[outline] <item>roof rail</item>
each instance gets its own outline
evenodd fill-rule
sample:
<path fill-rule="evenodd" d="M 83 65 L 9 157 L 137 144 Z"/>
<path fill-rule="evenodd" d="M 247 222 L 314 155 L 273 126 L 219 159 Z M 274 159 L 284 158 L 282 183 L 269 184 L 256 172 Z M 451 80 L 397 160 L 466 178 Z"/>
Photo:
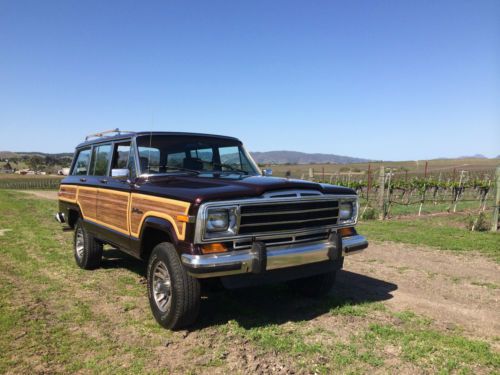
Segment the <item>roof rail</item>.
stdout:
<path fill-rule="evenodd" d="M 108 130 L 93 134 L 88 135 L 85 137 L 85 141 L 89 140 L 91 138 L 99 138 L 107 136 L 112 136 L 107 134 L 116 133 L 116 135 L 127 134 L 135 134 L 135 132 L 131 131 L 122 131 L 118 128 L 116 128 L 114 129 Z"/>

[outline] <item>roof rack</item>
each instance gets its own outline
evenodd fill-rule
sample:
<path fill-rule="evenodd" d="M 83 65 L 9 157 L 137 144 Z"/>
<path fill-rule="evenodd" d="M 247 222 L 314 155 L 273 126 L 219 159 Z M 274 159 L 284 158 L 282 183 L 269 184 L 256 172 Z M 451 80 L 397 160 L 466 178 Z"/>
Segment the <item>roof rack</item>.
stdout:
<path fill-rule="evenodd" d="M 114 135 L 131 134 L 135 134 L 135 132 L 131 131 L 122 131 L 118 128 L 115 128 L 115 129 L 103 131 L 98 133 L 88 135 L 85 137 L 85 141 L 89 140 L 91 138 L 99 138 L 107 136 L 112 136 L 107 134 L 117 133 Z"/>

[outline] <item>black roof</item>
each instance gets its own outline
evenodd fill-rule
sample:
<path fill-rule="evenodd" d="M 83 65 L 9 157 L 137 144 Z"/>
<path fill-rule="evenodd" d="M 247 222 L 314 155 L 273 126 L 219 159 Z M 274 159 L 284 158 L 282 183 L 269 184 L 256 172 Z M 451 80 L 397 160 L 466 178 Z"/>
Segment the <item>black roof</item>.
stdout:
<path fill-rule="evenodd" d="M 126 132 L 116 135 L 112 136 L 108 136 L 98 137 L 85 141 L 77 145 L 76 148 L 80 148 L 98 143 L 101 143 L 126 139 L 134 137 L 148 135 L 159 135 L 182 136 L 190 136 L 203 137 L 218 138 L 240 142 L 240 140 L 234 137 L 220 135 L 199 133 L 183 132 L 173 132 L 151 131 L 142 131 L 138 132 Z"/>

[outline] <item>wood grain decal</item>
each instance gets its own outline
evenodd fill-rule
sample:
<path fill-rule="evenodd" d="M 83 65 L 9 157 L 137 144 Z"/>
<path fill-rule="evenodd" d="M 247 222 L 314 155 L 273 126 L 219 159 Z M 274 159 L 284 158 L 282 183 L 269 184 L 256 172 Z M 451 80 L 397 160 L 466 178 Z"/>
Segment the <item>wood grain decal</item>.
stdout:
<path fill-rule="evenodd" d="M 128 213 L 129 199 L 129 193 L 105 189 L 98 189 L 98 205 L 97 209 L 99 221 L 108 226 L 123 233 L 129 233 Z"/>
<path fill-rule="evenodd" d="M 191 205 L 187 202 L 141 194 L 124 192 L 110 189 L 101 189 L 93 187 L 66 185 L 61 185 L 58 199 L 78 204 L 84 219 L 94 222 L 127 235 L 139 237 L 144 220 L 148 217 L 158 217 L 169 221 L 172 225 L 179 240 L 185 240 L 186 223 L 177 220 L 177 215 L 187 215 Z"/>
<path fill-rule="evenodd" d="M 90 188 L 84 187 L 79 186 L 77 194 L 77 202 L 79 205 L 83 215 L 85 219 L 90 219 L 96 222 L 97 216 L 97 193 L 98 189 L 94 188 Z"/>
<path fill-rule="evenodd" d="M 190 204 L 186 202 L 166 198 L 162 198 L 141 194 L 134 194 L 133 192 L 130 205 L 131 214 L 130 219 L 130 230 L 133 237 L 139 237 L 142 225 L 145 219 L 150 216 L 164 218 L 170 222 L 176 232 L 178 239 L 183 240 L 185 237 L 186 223 L 180 222 L 176 219 L 177 215 L 187 215 L 190 205 Z"/>
<path fill-rule="evenodd" d="M 65 201 L 75 203 L 76 201 L 77 190 L 78 186 L 68 185 L 60 185 L 59 191 L 58 193 L 59 199 Z"/>

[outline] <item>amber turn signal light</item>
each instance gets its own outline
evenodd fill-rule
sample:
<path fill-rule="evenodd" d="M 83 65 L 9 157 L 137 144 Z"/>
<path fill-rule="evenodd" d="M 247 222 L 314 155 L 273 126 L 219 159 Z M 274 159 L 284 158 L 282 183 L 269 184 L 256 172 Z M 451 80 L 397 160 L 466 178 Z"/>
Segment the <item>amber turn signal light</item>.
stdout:
<path fill-rule="evenodd" d="M 224 244 L 220 243 L 213 243 L 211 244 L 202 245 L 201 247 L 201 250 L 203 254 L 216 253 L 226 252 L 227 251 L 227 247 Z"/>
<path fill-rule="evenodd" d="M 177 215 L 176 217 L 177 221 L 182 222 L 189 223 L 190 221 L 190 217 L 187 215 Z"/>
<path fill-rule="evenodd" d="M 349 227 L 345 228 L 341 228 L 339 231 L 341 237 L 347 237 L 351 236 L 355 234 L 354 229 L 355 228 Z"/>

